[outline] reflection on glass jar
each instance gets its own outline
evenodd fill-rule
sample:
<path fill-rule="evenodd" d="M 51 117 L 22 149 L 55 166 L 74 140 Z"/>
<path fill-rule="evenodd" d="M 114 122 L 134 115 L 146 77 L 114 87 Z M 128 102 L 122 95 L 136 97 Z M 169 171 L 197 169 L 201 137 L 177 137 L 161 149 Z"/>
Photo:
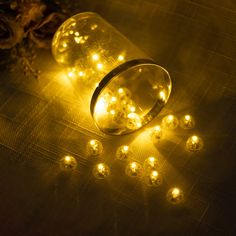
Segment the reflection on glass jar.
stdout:
<path fill-rule="evenodd" d="M 88 113 L 89 108 L 96 124 L 103 132 L 114 135 L 126 134 L 134 131 L 142 127 L 155 117 L 166 103 L 169 97 L 171 90 L 171 81 L 167 71 L 156 63 L 137 48 L 126 38 L 97 14 L 90 12 L 84 12 L 71 17 L 62 24 L 55 34 L 52 44 L 52 50 L 56 61 L 67 68 L 68 77 L 78 85 L 78 91 L 83 91 L 84 101 L 84 106 L 88 105 Z"/>

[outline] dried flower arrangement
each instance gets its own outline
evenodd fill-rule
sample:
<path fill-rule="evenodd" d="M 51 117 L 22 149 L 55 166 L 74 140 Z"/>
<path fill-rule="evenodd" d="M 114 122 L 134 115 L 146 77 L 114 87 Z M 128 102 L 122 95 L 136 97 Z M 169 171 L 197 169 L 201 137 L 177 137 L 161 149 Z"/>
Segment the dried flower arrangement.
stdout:
<path fill-rule="evenodd" d="M 64 19 L 71 14 L 77 8 L 76 3 L 71 4 L 67 1 L 50 0 L 46 1 L 38 0 L 17 0 L 13 1 L 9 0 L 0 0 L 0 67 L 9 69 L 11 71 L 21 70 L 27 76 L 31 76 L 35 78 L 39 78 L 40 71 L 33 67 L 34 60 L 36 56 L 37 48 L 50 48 L 52 36 Z"/>

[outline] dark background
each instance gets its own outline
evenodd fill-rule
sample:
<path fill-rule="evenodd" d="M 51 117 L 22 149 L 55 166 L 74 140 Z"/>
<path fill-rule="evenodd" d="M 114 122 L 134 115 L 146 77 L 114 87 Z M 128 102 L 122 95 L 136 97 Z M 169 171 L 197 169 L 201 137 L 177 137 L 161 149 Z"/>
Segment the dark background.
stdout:
<path fill-rule="evenodd" d="M 188 112 L 194 115 L 197 125 L 194 131 L 204 139 L 205 149 L 198 154 L 191 155 L 184 150 L 185 141 L 192 131 L 184 131 L 179 128 L 157 147 L 153 147 L 142 135 L 143 130 L 133 135 L 119 138 L 108 137 L 100 133 L 93 124 L 78 111 L 78 105 L 68 89 L 55 75 L 56 66 L 49 52 L 42 52 L 37 59 L 43 73 L 39 80 L 28 79 L 21 75 L 1 73 L 0 88 L 0 235 L 167 235 L 236 235 L 236 176 L 235 172 L 236 144 L 235 140 L 236 122 L 236 1 L 232 0 L 161 0 L 91 0 L 81 1 L 79 11 L 95 11 L 107 20 L 139 47 L 169 71 L 173 82 L 173 90 L 169 101 L 162 114 L 149 125 L 155 125 L 165 113 L 174 112 L 178 117 Z M 136 149 L 137 159 L 143 160 L 146 154 L 157 153 L 160 157 L 164 181 L 163 185 L 156 189 L 147 188 L 141 181 L 130 179 L 124 176 L 122 164 L 113 161 L 116 147 L 127 142 L 139 144 Z M 92 177 L 91 169 L 94 162 L 87 159 L 83 147 L 90 138 L 97 138 L 103 141 L 105 151 L 103 158 L 111 165 L 112 176 L 106 181 L 97 181 Z M 74 155 L 78 161 L 78 170 L 70 174 L 62 173 L 58 167 L 58 159 L 66 153 Z M 164 197 L 168 189 L 176 185 L 184 190 L 186 202 L 179 206 L 171 206 Z"/>

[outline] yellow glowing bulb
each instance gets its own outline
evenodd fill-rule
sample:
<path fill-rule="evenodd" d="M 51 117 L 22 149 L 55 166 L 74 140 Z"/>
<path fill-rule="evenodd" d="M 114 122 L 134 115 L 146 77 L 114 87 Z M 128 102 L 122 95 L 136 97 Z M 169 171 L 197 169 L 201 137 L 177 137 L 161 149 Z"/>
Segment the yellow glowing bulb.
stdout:
<path fill-rule="evenodd" d="M 156 126 L 152 129 L 150 136 L 151 134 L 151 138 L 154 143 L 155 143 L 159 142 L 162 136 L 162 131 L 161 126 L 158 125 Z"/>
<path fill-rule="evenodd" d="M 192 135 L 194 136 L 189 137 L 186 143 L 186 146 L 187 150 L 191 151 L 192 152 L 196 152 L 202 149 L 203 147 L 203 142 L 201 138 L 195 135 Z"/>
<path fill-rule="evenodd" d="M 158 166 L 158 162 L 156 158 L 152 156 L 153 157 L 147 157 L 149 158 L 145 159 L 144 164 L 143 163 L 145 171 L 150 172 L 150 171 L 158 169 L 159 165 Z"/>
<path fill-rule="evenodd" d="M 104 163 L 100 163 L 96 165 L 93 170 L 93 174 L 95 178 L 99 179 L 103 179 L 109 176 L 110 172 L 110 170 L 108 166 Z"/>
<path fill-rule="evenodd" d="M 140 128 L 142 126 L 142 122 L 140 116 L 136 113 L 129 113 L 127 116 L 128 120 L 127 118 L 127 128 L 134 130 Z"/>
<path fill-rule="evenodd" d="M 195 126 L 195 122 L 192 116 L 188 115 L 183 115 L 185 116 L 181 117 L 180 122 L 180 127 L 186 129 L 190 129 L 194 127 Z"/>
<path fill-rule="evenodd" d="M 97 54 L 93 54 L 92 57 L 93 60 L 95 61 L 99 60 L 99 55 Z"/>
<path fill-rule="evenodd" d="M 124 60 L 124 56 L 123 55 L 119 55 L 118 58 L 119 61 L 123 61 Z"/>
<path fill-rule="evenodd" d="M 124 89 L 123 88 L 119 88 L 118 91 L 118 93 L 123 93 L 124 91 Z"/>
<path fill-rule="evenodd" d="M 95 140 L 90 140 L 87 144 L 87 152 L 89 156 L 97 156 L 101 154 L 102 154 L 103 150 L 103 148 L 102 143 L 98 140 L 93 139 Z"/>
<path fill-rule="evenodd" d="M 75 32 L 75 34 L 74 32 L 75 36 L 79 36 L 79 32 Z"/>
<path fill-rule="evenodd" d="M 162 178 L 158 172 L 157 170 L 154 170 L 150 172 L 150 174 L 146 176 L 146 183 L 150 186 L 158 186 L 162 184 Z"/>
<path fill-rule="evenodd" d="M 77 37 L 74 37 L 75 42 L 78 44 L 82 41 L 82 37 L 80 36 L 81 37 L 75 36 Z"/>
<path fill-rule="evenodd" d="M 77 163 L 76 159 L 72 156 L 67 155 L 63 157 L 60 161 L 60 166 L 61 170 L 66 170 L 64 171 L 72 170 L 76 169 Z"/>
<path fill-rule="evenodd" d="M 81 77 L 84 76 L 84 72 L 82 71 L 81 71 L 77 74 Z"/>
<path fill-rule="evenodd" d="M 98 26 L 99 25 L 95 24 L 91 26 L 91 30 L 95 30 Z"/>
<path fill-rule="evenodd" d="M 126 167 L 126 174 L 131 177 L 140 177 L 142 174 L 142 167 L 140 163 L 136 162 L 130 162 Z"/>
<path fill-rule="evenodd" d="M 116 158 L 120 160 L 127 160 L 133 153 L 131 149 L 128 147 L 130 146 L 124 145 L 122 146 L 121 146 L 117 149 L 116 154 Z"/>
<path fill-rule="evenodd" d="M 184 198 L 184 196 L 183 191 L 178 188 L 174 187 L 176 188 L 172 188 L 168 191 L 167 195 L 167 199 L 170 203 L 174 204 L 177 204 L 183 202 Z"/>
<path fill-rule="evenodd" d="M 103 68 L 103 64 L 102 63 L 98 63 L 97 65 L 97 69 L 101 70 Z"/>
<path fill-rule="evenodd" d="M 159 93 L 159 97 L 161 101 L 165 102 L 166 100 L 166 95 L 164 91 L 160 91 Z"/>
<path fill-rule="evenodd" d="M 69 45 L 68 44 L 64 42 L 63 45 L 64 49 L 65 48 Z"/>
<path fill-rule="evenodd" d="M 177 128 L 177 127 L 179 123 L 178 118 L 173 115 L 169 115 L 165 116 L 162 120 L 162 126 L 167 129 L 173 129 Z"/>
<path fill-rule="evenodd" d="M 188 122 L 191 118 L 190 115 L 185 115 L 185 118 Z"/>
<path fill-rule="evenodd" d="M 71 30 L 70 29 L 69 34 L 74 34 L 74 32 L 75 31 Z"/>
<path fill-rule="evenodd" d="M 116 113 L 116 111 L 115 110 L 111 110 L 110 113 L 111 115 L 115 115 Z"/>
<path fill-rule="evenodd" d="M 130 109 L 131 113 L 134 113 L 136 110 L 137 109 L 133 106 L 131 106 Z"/>

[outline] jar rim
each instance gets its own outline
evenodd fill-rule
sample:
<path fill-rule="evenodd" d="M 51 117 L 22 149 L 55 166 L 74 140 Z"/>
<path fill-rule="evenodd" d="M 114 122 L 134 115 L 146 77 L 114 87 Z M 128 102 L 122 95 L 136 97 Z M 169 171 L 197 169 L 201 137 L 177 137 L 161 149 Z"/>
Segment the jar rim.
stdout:
<path fill-rule="evenodd" d="M 139 58 L 141 59 L 136 59 L 124 62 L 124 63 L 116 67 L 111 71 L 107 74 L 105 75 L 96 88 L 92 96 L 90 104 L 90 112 L 93 118 L 94 118 L 94 112 L 97 101 L 100 95 L 107 85 L 117 76 L 124 72 L 133 67 L 150 65 L 156 67 L 164 72 L 167 77 L 169 84 L 169 89 L 171 93 L 172 85 L 172 83 L 171 78 L 168 71 L 164 68 L 156 63 L 154 60 L 146 58 Z M 152 120 L 156 117 L 157 114 L 161 111 L 165 104 L 164 103 L 161 107 L 159 102 L 157 100 L 156 102 L 148 112 L 144 115 L 143 120 L 142 126 L 140 128 L 133 130 L 128 131 L 130 132 L 120 134 L 107 132 L 106 131 L 105 129 L 101 128 L 95 119 L 94 120 L 99 129 L 108 134 L 117 136 L 118 135 L 123 135 L 132 133 L 140 129 L 146 125 Z M 166 99 L 166 103 L 168 101 L 170 94 L 170 93 L 169 93 Z"/>

